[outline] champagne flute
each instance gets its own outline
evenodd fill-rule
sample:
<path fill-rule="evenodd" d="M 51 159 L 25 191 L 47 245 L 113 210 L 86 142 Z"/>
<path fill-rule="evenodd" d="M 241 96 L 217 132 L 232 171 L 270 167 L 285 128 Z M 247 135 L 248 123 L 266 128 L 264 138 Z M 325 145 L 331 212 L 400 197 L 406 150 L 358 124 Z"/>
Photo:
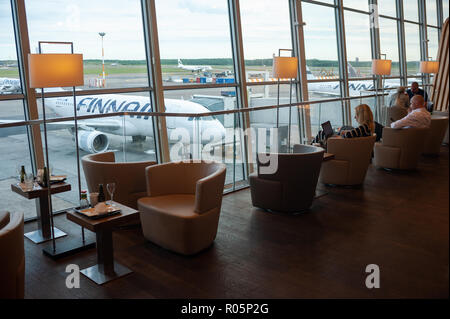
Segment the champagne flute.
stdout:
<path fill-rule="evenodd" d="M 107 190 L 110 196 L 110 206 L 113 206 L 113 196 L 115 189 L 115 183 L 108 183 L 107 186 Z"/>

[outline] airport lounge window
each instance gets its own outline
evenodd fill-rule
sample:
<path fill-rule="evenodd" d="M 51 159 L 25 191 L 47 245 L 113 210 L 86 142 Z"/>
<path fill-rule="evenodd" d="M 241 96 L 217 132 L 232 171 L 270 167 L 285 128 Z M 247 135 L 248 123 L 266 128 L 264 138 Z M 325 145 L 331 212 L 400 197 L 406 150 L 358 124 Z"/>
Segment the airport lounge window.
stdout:
<path fill-rule="evenodd" d="M 155 0 L 158 27 L 159 47 L 161 59 L 162 77 L 164 86 L 174 85 L 234 83 L 234 72 L 227 1 L 223 0 L 218 1 L 192 0 L 185 1 L 177 0 Z"/>
<path fill-rule="evenodd" d="M 396 20 L 379 17 L 380 49 L 381 53 L 386 54 L 386 58 L 392 60 L 391 76 L 400 76 L 399 61 L 398 45 L 397 26 L 397 22 Z"/>
<path fill-rule="evenodd" d="M 372 57 L 371 53 L 370 24 L 369 15 L 357 13 L 346 10 L 344 12 L 344 17 L 346 34 L 346 38 L 347 60 L 353 67 L 355 71 L 355 75 L 349 72 L 349 78 L 366 77 L 372 77 L 371 66 Z"/>
<path fill-rule="evenodd" d="M 368 12 L 369 10 L 368 1 L 366 0 L 343 0 L 343 4 L 344 8 L 350 8 Z"/>
<path fill-rule="evenodd" d="M 449 0 L 444 0 L 442 1 L 442 5 L 443 21 L 445 21 L 449 16 Z"/>
<path fill-rule="evenodd" d="M 0 128 L 0 195 L 2 199 L 2 210 L 11 211 L 15 211 L 19 207 L 25 214 L 25 220 L 36 216 L 36 209 L 34 201 L 23 200 L 21 196 L 12 193 L 10 185 L 19 182 L 19 175 L 21 166 L 24 165 L 26 173 L 32 173 L 31 159 L 30 154 L 30 146 L 28 143 L 27 126 L 19 126 L 15 127 Z M 23 100 L 10 100 L 6 101 L 0 101 L 0 124 L 3 122 L 11 122 L 24 120 L 24 109 Z"/>
<path fill-rule="evenodd" d="M 431 27 L 427 27 L 428 49 L 428 57 L 434 59 L 432 60 L 436 60 L 437 58 L 439 42 L 438 37 L 438 29 L 436 28 Z"/>
<path fill-rule="evenodd" d="M 435 0 L 426 0 L 425 6 L 426 4 L 426 21 L 427 25 L 437 26 L 438 25 L 437 14 L 437 5 L 436 7 L 437 1 Z"/>
<path fill-rule="evenodd" d="M 404 19 L 407 20 L 417 22 L 419 22 L 418 0 L 405 0 L 403 1 L 403 5 Z"/>
<path fill-rule="evenodd" d="M 247 82 L 251 83 L 257 81 L 277 81 L 272 76 L 272 64 L 273 56 L 279 56 L 279 49 L 292 49 L 289 4 L 288 0 L 279 1 L 263 0 L 240 0 L 240 10 L 244 51 Z M 285 51 L 281 55 L 288 55 Z"/>
<path fill-rule="evenodd" d="M 396 0 L 377 0 L 378 8 L 378 14 L 392 17 L 396 17 L 397 16 L 396 9 Z"/>
<path fill-rule="evenodd" d="M 405 34 L 406 53 L 407 69 L 407 76 L 415 76 L 419 71 L 419 63 L 421 59 L 420 48 L 420 34 L 419 25 L 405 22 L 404 24 Z"/>
<path fill-rule="evenodd" d="M 10 2 L 8 1 L 0 1 L 0 44 L 1 42 L 0 51 L 0 95 L 14 94 L 18 94 L 22 93 L 19 74 L 13 26 Z"/>
<path fill-rule="evenodd" d="M 25 0 L 31 52 L 37 52 L 38 41 L 56 41 L 73 42 L 75 53 L 83 53 L 85 85 L 81 89 L 140 87 L 148 87 L 147 67 L 142 20 L 141 5 L 139 0 L 102 0 L 92 1 L 84 0 L 78 1 L 64 0 L 55 2 L 31 0 Z M 48 45 L 42 48 L 43 53 L 65 53 L 70 47 L 61 47 L 57 45 Z"/>
<path fill-rule="evenodd" d="M 316 99 L 329 98 L 332 96 L 340 96 L 339 73 L 339 66 L 337 48 L 335 16 L 334 8 L 313 4 L 302 2 L 302 11 L 303 19 L 306 24 L 304 27 L 305 50 L 307 73 L 307 80 L 330 80 L 330 82 L 314 82 L 308 84 L 309 99 Z M 321 15 L 322 19 L 316 19 L 316 17 Z"/>

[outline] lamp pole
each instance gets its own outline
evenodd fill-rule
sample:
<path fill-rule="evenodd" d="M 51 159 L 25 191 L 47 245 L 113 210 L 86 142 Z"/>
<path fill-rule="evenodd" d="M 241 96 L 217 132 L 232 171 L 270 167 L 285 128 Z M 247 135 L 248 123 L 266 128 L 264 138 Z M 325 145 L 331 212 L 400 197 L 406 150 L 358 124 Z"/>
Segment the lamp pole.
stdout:
<path fill-rule="evenodd" d="M 99 32 L 100 37 L 101 35 L 102 51 L 102 87 L 105 87 L 105 75 L 104 58 L 104 50 L 103 39 L 106 33 L 104 32 Z"/>

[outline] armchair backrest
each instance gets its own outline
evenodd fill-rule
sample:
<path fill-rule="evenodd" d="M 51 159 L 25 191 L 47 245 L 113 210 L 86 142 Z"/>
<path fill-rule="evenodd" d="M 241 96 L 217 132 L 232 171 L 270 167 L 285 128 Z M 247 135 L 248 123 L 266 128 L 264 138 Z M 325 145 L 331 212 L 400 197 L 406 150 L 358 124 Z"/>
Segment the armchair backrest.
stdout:
<path fill-rule="evenodd" d="M 198 213 L 203 213 L 215 207 L 220 207 L 221 203 L 226 174 L 226 166 L 220 163 L 199 161 L 191 160 L 192 161 L 172 162 L 151 166 L 146 168 L 147 185 L 147 196 L 151 197 L 158 196 L 176 194 L 188 194 L 196 196 L 195 211 Z"/>
<path fill-rule="evenodd" d="M 370 162 L 374 145 L 377 136 L 374 133 L 372 136 L 352 138 L 329 138 L 327 141 L 327 152 L 335 155 L 334 159 L 337 160 L 347 161 L 349 166 L 348 175 L 347 177 L 348 183 L 353 183 L 350 181 L 358 181 L 363 180 Z"/>
<path fill-rule="evenodd" d="M 391 122 L 392 123 L 391 119 L 393 119 L 395 121 L 399 120 L 407 115 L 408 113 L 406 108 L 401 106 L 393 106 L 391 107 L 386 107 L 385 111 L 387 112 L 386 119 L 386 126 L 390 126 Z"/>
<path fill-rule="evenodd" d="M 23 213 L 17 213 L 11 214 L 7 212 L 0 212 L 0 219 L 3 225 L 0 229 L 0 299 L 9 298 L 24 298 L 24 271 L 25 267 L 24 252 L 24 236 L 23 227 L 24 217 Z"/>
<path fill-rule="evenodd" d="M 414 167 L 418 160 L 424 148 L 424 144 L 428 133 L 429 128 L 408 128 L 396 129 L 385 127 L 383 130 L 383 137 L 382 144 L 383 146 L 394 147 L 401 149 L 399 162 L 401 167 Z"/>
<path fill-rule="evenodd" d="M 257 158 L 258 168 L 258 177 L 262 179 L 278 181 L 282 184 L 283 194 L 283 198 L 290 201 L 294 200 L 303 201 L 308 198 L 312 198 L 315 191 L 323 159 L 324 149 L 319 147 L 304 145 L 294 145 L 294 153 L 258 154 Z M 270 163 L 265 163 L 265 159 L 270 155 L 271 161 L 275 160 L 275 163 L 271 162 L 270 165 L 277 165 L 276 170 L 271 174 L 264 174 L 262 169 L 267 167 Z"/>
<path fill-rule="evenodd" d="M 89 192 L 98 192 L 98 184 L 104 184 L 105 196 L 108 196 L 106 189 L 106 184 L 112 182 L 116 182 L 116 188 L 114 194 L 114 200 L 120 203 L 133 208 L 137 209 L 137 200 L 146 195 L 146 187 L 145 168 L 157 163 L 153 161 L 132 162 L 116 163 L 113 151 L 104 153 L 92 154 L 82 157 L 82 163 L 83 169 L 87 183 Z"/>
<path fill-rule="evenodd" d="M 448 117 L 440 116 L 442 117 L 432 116 L 431 121 L 430 129 L 427 135 L 425 143 L 424 152 L 426 154 L 439 154 L 441 145 L 444 139 L 448 126 L 448 121 L 449 121 Z"/>

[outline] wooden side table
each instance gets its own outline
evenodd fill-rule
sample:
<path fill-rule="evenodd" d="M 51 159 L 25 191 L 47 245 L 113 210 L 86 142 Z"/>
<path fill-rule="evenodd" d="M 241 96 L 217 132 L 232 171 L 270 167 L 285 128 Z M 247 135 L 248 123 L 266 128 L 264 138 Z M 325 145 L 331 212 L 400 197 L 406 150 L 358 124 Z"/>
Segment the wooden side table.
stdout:
<path fill-rule="evenodd" d="M 120 214 L 98 219 L 90 219 L 72 210 L 67 212 L 66 217 L 69 220 L 96 233 L 97 257 L 97 264 L 88 268 L 81 270 L 81 273 L 98 284 L 101 285 L 110 281 L 126 275 L 132 272 L 131 270 L 117 262 L 114 261 L 113 252 L 113 247 L 112 232 L 114 227 L 139 219 L 139 215 L 138 211 L 116 202 L 112 202 L 122 210 Z"/>
<path fill-rule="evenodd" d="M 16 193 L 28 199 L 37 199 L 39 205 L 37 209 L 38 230 L 23 234 L 30 240 L 37 244 L 48 241 L 52 239 L 51 233 L 50 215 L 48 197 L 48 189 L 42 187 L 35 182 L 33 190 L 24 192 L 17 182 L 16 184 L 11 184 L 11 190 Z M 71 185 L 67 183 L 63 182 L 50 185 L 51 194 L 54 194 L 69 191 L 71 190 Z M 53 227 L 55 239 L 64 236 L 67 234 L 55 227 Z"/>

